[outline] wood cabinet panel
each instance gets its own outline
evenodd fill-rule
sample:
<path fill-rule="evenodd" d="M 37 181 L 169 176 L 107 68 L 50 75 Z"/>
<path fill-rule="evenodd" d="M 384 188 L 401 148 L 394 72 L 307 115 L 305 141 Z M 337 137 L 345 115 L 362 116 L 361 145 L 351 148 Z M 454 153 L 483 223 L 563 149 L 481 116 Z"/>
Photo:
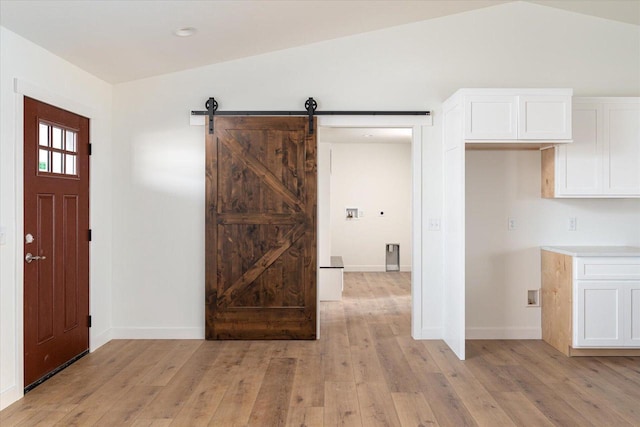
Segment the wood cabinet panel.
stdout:
<path fill-rule="evenodd" d="M 542 339 L 566 355 L 569 355 L 572 333 L 572 279 L 573 273 L 571 256 L 543 250 L 541 255 L 542 259 L 542 284 L 541 288 L 542 324 Z"/>

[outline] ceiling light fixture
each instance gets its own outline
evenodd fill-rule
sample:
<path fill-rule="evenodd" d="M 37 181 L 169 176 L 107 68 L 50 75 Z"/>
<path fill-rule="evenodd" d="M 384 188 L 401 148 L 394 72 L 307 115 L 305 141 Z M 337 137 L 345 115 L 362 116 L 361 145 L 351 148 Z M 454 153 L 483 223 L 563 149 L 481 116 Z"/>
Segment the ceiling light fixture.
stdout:
<path fill-rule="evenodd" d="M 193 27 L 183 27 L 185 28 L 180 28 L 174 31 L 174 35 L 175 35 L 179 37 L 189 37 L 194 35 L 197 31 L 197 29 Z"/>

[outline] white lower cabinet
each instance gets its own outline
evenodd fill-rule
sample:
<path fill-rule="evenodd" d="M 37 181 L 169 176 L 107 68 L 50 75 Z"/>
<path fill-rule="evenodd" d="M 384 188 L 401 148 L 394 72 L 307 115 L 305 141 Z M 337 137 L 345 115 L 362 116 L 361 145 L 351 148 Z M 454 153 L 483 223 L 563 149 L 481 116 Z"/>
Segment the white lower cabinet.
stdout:
<path fill-rule="evenodd" d="M 586 347 L 590 348 L 601 347 L 640 347 L 640 257 L 577 257 L 573 259 L 576 266 L 574 285 L 574 348 Z M 592 278 L 597 280 L 587 280 Z"/>
<path fill-rule="evenodd" d="M 578 281 L 576 285 L 577 302 L 575 320 L 575 334 L 574 347 L 621 347 L 626 345 L 625 328 L 625 313 L 632 307 L 626 307 L 625 294 L 627 283 Z"/>
<path fill-rule="evenodd" d="M 640 249 L 627 248 L 614 253 L 627 252 L 634 255 L 592 256 L 592 248 L 585 250 L 580 247 L 567 249 L 544 248 L 542 252 L 542 331 L 543 339 L 566 355 L 576 355 L 582 351 L 592 349 L 619 349 L 623 350 L 640 349 L 640 255 Z M 598 249 L 603 253 L 617 248 Z"/>

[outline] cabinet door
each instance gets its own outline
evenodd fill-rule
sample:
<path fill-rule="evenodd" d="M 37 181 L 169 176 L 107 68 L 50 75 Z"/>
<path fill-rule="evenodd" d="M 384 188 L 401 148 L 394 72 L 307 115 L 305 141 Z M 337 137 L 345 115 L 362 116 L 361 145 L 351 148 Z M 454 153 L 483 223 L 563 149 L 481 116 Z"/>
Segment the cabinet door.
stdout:
<path fill-rule="evenodd" d="M 640 282 L 632 282 L 628 284 L 627 292 L 627 299 L 628 301 L 626 305 L 629 311 L 625 324 L 628 326 L 628 331 L 626 334 L 626 345 L 632 347 L 640 347 Z"/>
<path fill-rule="evenodd" d="M 518 139 L 531 140 L 567 140 L 572 138 L 571 115 L 571 96 L 535 95 L 520 95 L 518 102 L 519 109 L 518 120 Z"/>
<path fill-rule="evenodd" d="M 481 95 L 477 96 L 467 96 L 465 100 L 465 140 L 516 140 L 518 136 L 517 127 L 517 96 L 504 96 Z"/>
<path fill-rule="evenodd" d="M 584 195 L 591 196 L 601 194 L 603 187 L 602 178 L 603 174 L 601 161 L 603 149 L 602 138 L 602 116 L 603 110 L 601 104 L 574 104 L 572 118 L 573 130 L 573 143 L 565 144 L 556 147 L 556 170 L 555 174 L 556 196 L 569 196 Z"/>
<path fill-rule="evenodd" d="M 640 103 L 623 102 L 614 104 L 604 104 L 604 193 L 614 195 L 640 196 Z"/>
<path fill-rule="evenodd" d="M 577 297 L 575 315 L 574 336 L 574 347 L 621 347 L 625 345 L 624 326 L 625 315 L 624 304 L 624 291 L 617 282 L 586 282 L 578 281 L 577 286 Z"/>

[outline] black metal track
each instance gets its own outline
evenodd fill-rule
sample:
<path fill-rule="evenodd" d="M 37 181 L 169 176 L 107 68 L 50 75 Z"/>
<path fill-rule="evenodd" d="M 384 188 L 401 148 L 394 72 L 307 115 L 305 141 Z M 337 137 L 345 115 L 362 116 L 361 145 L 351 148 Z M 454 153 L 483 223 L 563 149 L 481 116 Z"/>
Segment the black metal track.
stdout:
<path fill-rule="evenodd" d="M 313 117 L 323 115 L 368 116 L 375 116 L 379 115 L 390 116 L 431 116 L 431 111 L 316 111 L 317 103 L 313 98 L 309 98 L 305 103 L 306 110 L 296 111 L 217 111 L 218 104 L 214 97 L 210 97 L 205 105 L 208 110 L 196 111 L 191 111 L 191 115 L 196 116 L 209 116 L 209 133 L 213 135 L 213 117 L 216 116 L 307 116 L 309 119 L 309 132 L 311 135 L 314 131 L 313 126 Z"/>
<path fill-rule="evenodd" d="M 431 116 L 431 111 L 365 111 L 359 110 L 357 111 L 315 111 L 313 115 L 372 115 L 408 115 L 413 116 L 418 115 Z M 216 111 L 214 115 L 217 116 L 306 116 L 309 114 L 305 111 Z M 191 111 L 191 115 L 197 116 L 204 115 L 204 116 L 208 115 L 208 111 L 204 110 L 201 111 L 196 110 Z"/>

